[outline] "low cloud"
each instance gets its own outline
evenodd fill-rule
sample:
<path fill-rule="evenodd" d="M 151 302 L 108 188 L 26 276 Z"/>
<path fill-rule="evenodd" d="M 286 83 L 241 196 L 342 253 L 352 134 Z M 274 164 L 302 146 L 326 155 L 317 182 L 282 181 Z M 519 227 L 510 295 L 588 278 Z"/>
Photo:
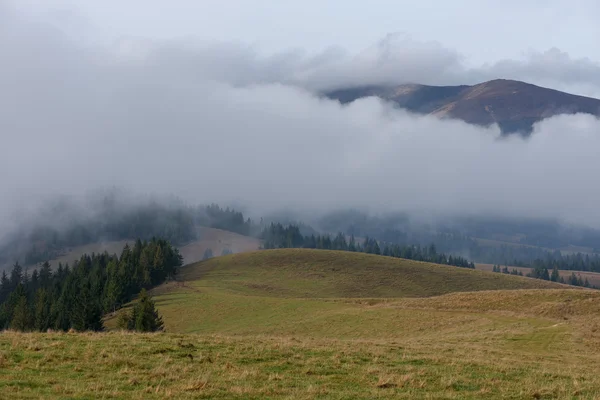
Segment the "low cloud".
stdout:
<path fill-rule="evenodd" d="M 0 129 L 3 145 L 0 154 L 0 178 L 5 196 L 0 200 L 0 211 L 8 215 L 17 205 L 38 204 L 57 195 L 80 198 L 97 189 L 118 186 L 140 194 L 176 195 L 190 202 L 235 202 L 264 213 L 285 207 L 316 211 L 355 206 L 380 211 L 410 210 L 449 213 L 485 213 L 553 217 L 600 226 L 600 189 L 594 183 L 600 163 L 596 149 L 600 148 L 600 120 L 584 115 L 554 117 L 537 124 L 531 139 L 501 137 L 497 127 L 485 129 L 463 123 L 410 114 L 370 97 L 345 106 L 318 97 L 313 92 L 338 85 L 410 81 L 435 84 L 467 83 L 500 72 L 534 76 L 537 64 L 502 63 L 473 72 L 462 66 L 460 55 L 437 44 L 419 44 L 393 35 L 363 54 L 349 58 L 342 50 L 331 50 L 313 57 L 296 50 L 266 57 L 251 48 L 235 44 L 212 44 L 189 41 L 162 42 L 122 40 L 112 49 L 80 48 L 59 32 L 26 25 L 11 19 L 0 36 Z M 560 79 L 560 70 L 576 64 L 589 73 L 589 81 L 563 80 L 564 84 L 598 88 L 593 75 L 598 64 L 563 58 L 543 79 Z"/>

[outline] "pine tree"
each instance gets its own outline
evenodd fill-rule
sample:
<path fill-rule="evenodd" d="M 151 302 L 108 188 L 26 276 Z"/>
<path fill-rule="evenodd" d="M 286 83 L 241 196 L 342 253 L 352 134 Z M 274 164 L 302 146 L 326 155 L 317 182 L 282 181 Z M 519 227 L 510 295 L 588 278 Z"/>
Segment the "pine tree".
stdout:
<path fill-rule="evenodd" d="M 154 301 L 148 295 L 145 289 L 142 289 L 138 301 L 135 306 L 132 317 L 136 331 L 145 332 L 153 332 L 163 330 L 163 324 L 162 319 L 155 308 Z"/>
<path fill-rule="evenodd" d="M 13 265 L 13 269 L 11 270 L 10 279 L 10 285 L 11 291 L 14 291 L 17 287 L 18 285 L 22 283 L 23 275 L 23 271 L 18 261 Z"/>
<path fill-rule="evenodd" d="M 207 248 L 209 249 L 206 249 L 203 256 L 203 260 L 207 260 L 211 258 L 213 258 L 213 253 L 211 248 Z"/>
<path fill-rule="evenodd" d="M 34 318 L 34 328 L 38 331 L 43 332 L 50 328 L 52 323 L 51 318 L 51 300 L 49 295 L 46 289 L 40 288 L 36 293 L 35 299 Z"/>
<path fill-rule="evenodd" d="M 30 330 L 32 325 L 31 320 L 31 313 L 29 309 L 29 305 L 27 299 L 28 298 L 24 295 L 19 296 L 15 306 L 10 324 L 11 329 L 24 332 Z"/>
<path fill-rule="evenodd" d="M 51 282 L 52 276 L 52 274 L 51 267 L 48 261 L 47 261 L 42 264 L 42 265 L 39 272 L 39 278 L 40 284 L 42 288 L 48 288 Z"/>
<path fill-rule="evenodd" d="M 10 281 L 9 280 L 7 276 L 5 271 L 2 271 L 2 274 L 0 280 L 0 303 L 3 303 L 8 297 L 11 291 Z"/>
<path fill-rule="evenodd" d="M 107 269 L 107 280 L 104 292 L 104 310 L 107 312 L 115 312 L 125 299 L 125 294 L 126 286 L 125 281 L 122 276 L 117 263 L 115 260 L 111 260 L 108 264 Z"/>
<path fill-rule="evenodd" d="M 550 280 L 554 282 L 558 282 L 560 275 L 557 266 L 555 265 L 552 271 L 552 273 L 550 277 Z"/>
<path fill-rule="evenodd" d="M 89 283 L 85 283 L 81 288 L 77 297 L 76 303 L 72 313 L 72 327 L 78 331 L 98 331 L 103 330 L 102 315 L 101 310 L 96 299 L 92 296 Z"/>
<path fill-rule="evenodd" d="M 348 250 L 352 252 L 356 252 L 357 250 L 356 241 L 354 235 L 352 235 L 349 242 L 348 249 Z"/>

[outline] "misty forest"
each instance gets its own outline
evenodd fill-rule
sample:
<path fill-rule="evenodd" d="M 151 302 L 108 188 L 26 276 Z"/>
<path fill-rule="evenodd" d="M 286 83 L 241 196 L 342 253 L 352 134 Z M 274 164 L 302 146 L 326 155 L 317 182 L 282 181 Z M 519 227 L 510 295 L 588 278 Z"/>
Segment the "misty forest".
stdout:
<path fill-rule="evenodd" d="M 114 399 L 599 399 L 600 391 L 600 186 L 596 184 L 600 167 L 600 4 L 597 0 L 484 2 L 473 0 L 341 1 L 156 1 L 0 0 L 0 399 Z"/>

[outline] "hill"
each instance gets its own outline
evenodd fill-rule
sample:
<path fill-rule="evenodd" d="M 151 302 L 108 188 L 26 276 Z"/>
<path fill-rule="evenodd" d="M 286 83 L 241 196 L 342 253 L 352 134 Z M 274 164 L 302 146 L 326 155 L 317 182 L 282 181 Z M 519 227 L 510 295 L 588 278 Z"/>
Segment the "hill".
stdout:
<path fill-rule="evenodd" d="M 275 296 L 324 298 L 329 297 L 423 297 L 440 295 L 445 293 L 486 290 L 511 289 L 555 288 L 561 286 L 548 282 L 466 269 L 361 253 L 303 249 L 280 249 L 239 254 L 217 258 L 190 265 L 182 269 L 182 280 L 193 281 L 200 279 L 205 282 L 211 282 L 216 286 L 246 294 Z"/>
<path fill-rule="evenodd" d="M 530 134 L 534 123 L 555 115 L 582 113 L 600 116 L 600 100 L 566 93 L 518 81 L 499 79 L 470 86 L 432 86 L 413 84 L 394 86 L 372 86 L 340 89 L 326 93 L 327 97 L 347 103 L 363 97 L 376 96 L 392 102 L 400 107 L 416 113 L 459 119 L 471 124 L 486 126 L 497 123 L 504 134 L 513 133 Z"/>
<path fill-rule="evenodd" d="M 12 399 L 108 397 L 118 399 L 132 398 L 219 399 L 241 398 L 308 399 L 432 398 L 465 399 L 526 398 L 597 398 L 600 384 L 596 366 L 600 360 L 600 291 L 570 289 L 540 281 L 364 254 L 306 250 L 272 250 L 220 257 L 184 267 L 179 281 L 160 286 L 152 291 L 169 333 L 143 334 L 115 332 L 95 333 L 0 334 L 0 393 Z M 485 290 L 489 280 L 505 288 L 552 287 L 560 289 Z"/>
<path fill-rule="evenodd" d="M 301 249 L 269 250 L 218 257 L 182 268 L 178 280 L 152 290 L 168 331 L 172 332 L 236 334 L 301 335 L 332 338 L 387 337 L 407 329 L 403 324 L 408 320 L 417 320 L 424 315 L 418 316 L 409 311 L 384 310 L 364 312 L 362 304 L 371 305 L 403 298 L 417 298 L 451 293 L 506 289 L 534 289 L 565 288 L 566 286 L 538 280 L 487 272 L 359 253 Z M 439 315 L 435 312 L 426 318 L 455 320 L 456 315 Z M 107 326 L 115 327 L 116 315 L 106 321 Z"/>

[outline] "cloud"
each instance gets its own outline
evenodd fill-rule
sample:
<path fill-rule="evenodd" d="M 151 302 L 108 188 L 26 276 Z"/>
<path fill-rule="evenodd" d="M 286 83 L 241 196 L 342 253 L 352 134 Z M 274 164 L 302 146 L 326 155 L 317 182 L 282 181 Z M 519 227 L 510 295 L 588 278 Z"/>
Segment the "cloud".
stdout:
<path fill-rule="evenodd" d="M 530 139 L 500 137 L 498 128 L 483 129 L 459 122 L 412 115 L 370 97 L 347 106 L 316 97 L 311 89 L 327 87 L 328 82 L 364 82 L 374 70 L 378 79 L 392 78 L 395 64 L 401 67 L 407 80 L 419 78 L 430 83 L 459 78 L 467 70 L 461 67 L 460 56 L 435 44 L 408 46 L 405 39 L 389 38 L 347 64 L 337 49 L 313 57 L 296 50 L 263 58 L 254 49 L 236 44 L 213 44 L 184 41 L 160 42 L 124 40 L 112 49 L 80 48 L 59 32 L 15 24 L 9 35 L 0 35 L 0 88 L 0 129 L 3 145 L 0 154 L 0 177 L 5 195 L 0 202 L 0 209 L 5 212 L 19 205 L 38 203 L 57 195 L 79 198 L 93 190 L 114 186 L 125 187 L 136 193 L 174 194 L 190 202 L 239 202 L 263 213 L 287 206 L 311 211 L 348 207 L 369 207 L 375 211 L 414 210 L 453 213 L 476 212 L 561 218 L 600 225 L 600 189 L 593 184 L 599 164 L 595 149 L 600 148 L 600 120 L 584 115 L 554 117 L 539 123 Z M 393 46 L 406 46 L 399 54 Z"/>

